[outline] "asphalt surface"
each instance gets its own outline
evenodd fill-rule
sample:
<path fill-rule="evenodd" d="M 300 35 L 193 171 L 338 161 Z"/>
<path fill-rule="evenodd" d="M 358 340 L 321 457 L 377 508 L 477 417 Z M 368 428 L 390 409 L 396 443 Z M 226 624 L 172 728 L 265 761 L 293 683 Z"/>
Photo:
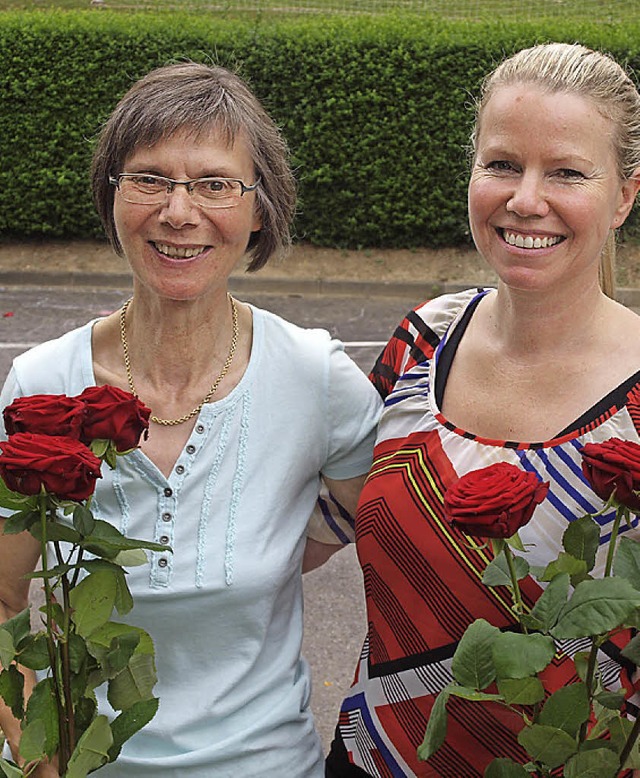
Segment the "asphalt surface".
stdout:
<path fill-rule="evenodd" d="M 325 749 L 329 746 L 343 694 L 349 687 L 364 637 L 365 625 L 361 576 L 354 549 L 350 547 L 337 554 L 323 567 L 305 576 L 305 628 L 304 653 L 312 668 L 314 683 L 312 705 Z M 238 298 L 270 310 L 302 326 L 325 328 L 345 343 L 346 350 L 365 372 L 371 367 L 381 348 L 405 313 L 420 300 L 416 296 L 400 298 L 372 295 L 371 288 L 364 293 L 356 288 L 349 294 L 330 296 L 296 291 L 264 294 L 259 288 L 252 292 L 245 284 L 242 290 L 231 289 Z M 33 286 L 38 278 L 30 277 L 30 283 L 17 286 L 0 286 L 0 375 L 4 381 L 13 357 L 36 344 L 57 336 L 92 319 L 117 309 L 129 295 L 129 289 L 104 287 Z"/>

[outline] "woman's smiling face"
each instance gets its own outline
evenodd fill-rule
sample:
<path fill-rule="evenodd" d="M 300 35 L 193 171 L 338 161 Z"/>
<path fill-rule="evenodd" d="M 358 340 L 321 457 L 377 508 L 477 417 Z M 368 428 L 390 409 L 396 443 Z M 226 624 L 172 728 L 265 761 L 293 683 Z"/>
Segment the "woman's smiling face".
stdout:
<path fill-rule="evenodd" d="M 245 253 L 251 232 L 261 228 L 254 191 L 244 194 L 235 207 L 215 209 L 197 206 L 185 186 L 176 186 L 162 204 L 153 205 L 127 203 L 117 191 L 114 202 L 114 218 L 119 238 L 137 281 L 162 296 L 185 300 L 197 298 L 214 286 L 225 287 L 230 273 Z M 149 173 L 179 180 L 207 177 L 222 177 L 239 179 L 248 185 L 254 184 L 256 175 L 248 144 L 239 136 L 231 146 L 214 130 L 208 134 L 195 136 L 185 131 L 177 133 L 149 147 L 139 147 L 126 161 L 122 173 Z"/>
<path fill-rule="evenodd" d="M 483 108 L 468 193 L 470 227 L 478 250 L 506 285 L 516 289 L 540 290 L 563 282 L 592 284 L 597 277 L 600 255 L 610 230 L 623 224 L 639 186 L 635 180 L 622 181 L 617 172 L 612 122 L 601 114 L 594 103 L 577 95 L 563 92 L 550 93 L 533 84 L 522 83 L 497 88 Z"/>

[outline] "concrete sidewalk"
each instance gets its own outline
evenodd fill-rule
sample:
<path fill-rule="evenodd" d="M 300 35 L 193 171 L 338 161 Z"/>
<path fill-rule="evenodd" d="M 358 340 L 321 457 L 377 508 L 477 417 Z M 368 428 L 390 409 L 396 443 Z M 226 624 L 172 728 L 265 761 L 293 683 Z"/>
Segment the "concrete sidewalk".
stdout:
<path fill-rule="evenodd" d="M 473 248 L 353 251 L 315 247 L 306 244 L 294 245 L 286 257 L 273 260 L 257 273 L 246 273 L 242 267 L 231 274 L 230 288 L 233 293 L 310 295 L 402 298 L 413 304 L 438 295 L 476 286 L 495 284 L 495 277 Z M 131 277 L 126 261 L 116 255 L 104 241 L 86 241 L 10 242 L 0 243 L 0 286 L 54 286 L 127 289 L 131 287 Z M 627 306 L 640 309 L 640 288 L 621 286 L 618 291 L 618 299 Z"/>

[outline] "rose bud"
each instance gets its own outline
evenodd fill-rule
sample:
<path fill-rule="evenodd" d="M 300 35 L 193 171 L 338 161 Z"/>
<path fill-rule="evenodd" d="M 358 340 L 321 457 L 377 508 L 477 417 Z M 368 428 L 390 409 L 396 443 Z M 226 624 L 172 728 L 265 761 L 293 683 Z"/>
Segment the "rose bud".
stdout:
<path fill-rule="evenodd" d="M 42 486 L 49 493 L 61 499 L 85 500 L 94 492 L 96 479 L 101 477 L 101 461 L 81 442 L 68 437 L 41 435 L 30 433 L 16 433 L 7 440 L 0 442 L 0 475 L 9 489 L 27 495 L 39 494 Z"/>
<path fill-rule="evenodd" d="M 612 438 L 600 443 L 587 443 L 581 450 L 583 472 L 596 494 L 606 503 L 613 494 L 616 502 L 634 511 L 640 511 L 640 498 L 638 494 L 640 490 L 640 444 L 632 441 Z"/>
<path fill-rule="evenodd" d="M 80 439 L 88 444 L 97 439 L 111 440 L 117 451 L 128 451 L 138 446 L 142 434 L 148 430 L 151 411 L 133 394 L 110 385 L 86 388 L 77 399 L 84 403 L 85 415 Z"/>
<path fill-rule="evenodd" d="M 62 395 L 39 394 L 30 396 L 18 397 L 4 409 L 3 414 L 5 428 L 8 435 L 12 435 L 18 432 L 30 432 L 35 434 L 64 436 L 79 439 L 83 421 L 84 407 L 77 399 Z"/>
<path fill-rule="evenodd" d="M 537 505 L 545 499 L 549 486 L 549 482 L 541 482 L 536 475 L 509 463 L 501 462 L 468 473 L 453 483 L 444 495 L 444 511 L 447 522 L 469 535 L 490 538 L 510 538 L 530 520 Z"/>

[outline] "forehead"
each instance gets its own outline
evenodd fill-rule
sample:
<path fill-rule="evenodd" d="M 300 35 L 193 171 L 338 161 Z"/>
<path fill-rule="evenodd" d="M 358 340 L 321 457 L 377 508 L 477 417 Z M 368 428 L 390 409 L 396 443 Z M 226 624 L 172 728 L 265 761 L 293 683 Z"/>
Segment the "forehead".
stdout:
<path fill-rule="evenodd" d="M 613 151 L 614 123 L 602 114 L 593 100 L 571 92 L 549 92 L 536 85 L 524 83 L 498 87 L 481 110 L 477 142 L 479 147 L 504 143 L 517 144 L 527 147 L 536 145 L 561 154 L 577 149 L 606 155 Z"/>
<path fill-rule="evenodd" d="M 200 162 L 202 164 L 236 164 L 242 167 L 253 166 L 253 153 L 245 133 L 239 132 L 233 136 L 221 127 L 215 125 L 203 128 L 182 127 L 157 139 L 138 142 L 124 160 L 126 165 L 133 162 L 137 165 L 166 163 L 171 164 L 191 164 Z"/>

